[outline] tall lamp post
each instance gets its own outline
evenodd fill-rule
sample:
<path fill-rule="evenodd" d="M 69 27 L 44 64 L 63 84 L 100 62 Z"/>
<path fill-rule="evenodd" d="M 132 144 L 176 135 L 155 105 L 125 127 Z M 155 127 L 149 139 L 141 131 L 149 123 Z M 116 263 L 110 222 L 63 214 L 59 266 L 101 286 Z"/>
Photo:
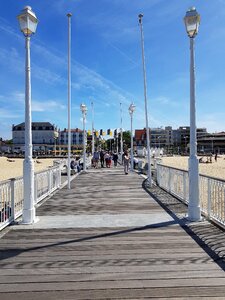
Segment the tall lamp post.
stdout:
<path fill-rule="evenodd" d="M 91 102 L 92 112 L 92 158 L 94 154 L 94 149 L 95 151 L 94 146 L 94 106 L 93 102 Z"/>
<path fill-rule="evenodd" d="M 67 171 L 68 185 L 68 189 L 70 189 L 71 173 L 70 171 L 71 167 L 71 18 L 72 14 L 70 13 L 67 14 L 68 20 L 68 156 L 67 167 L 68 173 Z"/>
<path fill-rule="evenodd" d="M 85 104 L 81 104 L 80 107 L 82 113 L 83 119 L 83 170 L 86 171 L 86 139 L 85 126 L 86 120 L 87 108 Z"/>
<path fill-rule="evenodd" d="M 159 150 L 160 148 L 160 140 L 161 136 L 158 136 L 158 140 Z"/>
<path fill-rule="evenodd" d="M 194 52 L 194 39 L 198 32 L 200 21 L 200 16 L 194 7 L 191 7 L 186 13 L 184 20 L 185 25 L 187 33 L 190 39 L 190 144 L 189 167 L 189 196 L 188 213 L 188 217 L 190 221 L 199 221 L 201 218 L 200 204 L 199 197 L 199 165 L 197 157 L 197 150 L 196 127 L 196 120 L 195 97 L 195 75 Z"/>
<path fill-rule="evenodd" d="M 133 171 L 134 160 L 133 151 L 133 114 L 135 109 L 135 105 L 132 103 L 131 105 L 130 103 L 129 110 L 128 108 L 131 119 L 131 171 Z"/>
<path fill-rule="evenodd" d="M 120 103 L 120 113 L 121 121 L 120 136 L 120 142 L 121 156 L 121 161 L 123 164 L 123 158 L 122 160 L 123 154 L 123 136 L 122 121 L 122 103 Z"/>
<path fill-rule="evenodd" d="M 23 165 L 24 194 L 24 201 L 22 222 L 25 224 L 31 224 L 35 222 L 34 192 L 34 165 L 32 157 L 32 132 L 31 109 L 31 81 L 30 56 L 30 39 L 31 35 L 35 33 L 38 21 L 38 20 L 35 14 L 32 10 L 30 6 L 25 6 L 20 15 L 17 16 L 19 22 L 20 28 L 23 33 L 25 37 L 26 58 L 25 69 L 25 157 Z"/>
<path fill-rule="evenodd" d="M 148 119 L 147 100 L 147 90 L 146 71 L 145 61 L 144 46 L 144 41 L 143 26 L 142 22 L 143 14 L 139 14 L 139 21 L 141 36 L 142 57 L 143 72 L 144 82 L 144 91 L 145 107 L 145 111 L 146 129 L 147 145 L 147 149 L 148 167 L 148 181 L 150 188 L 152 184 L 151 175 L 151 162 L 150 143 L 149 130 L 148 123 Z"/>

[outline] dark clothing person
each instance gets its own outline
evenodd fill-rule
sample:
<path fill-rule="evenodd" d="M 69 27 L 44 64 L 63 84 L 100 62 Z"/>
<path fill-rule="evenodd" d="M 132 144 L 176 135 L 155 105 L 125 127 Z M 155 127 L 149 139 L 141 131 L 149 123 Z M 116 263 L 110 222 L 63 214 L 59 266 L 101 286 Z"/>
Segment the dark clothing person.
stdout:
<path fill-rule="evenodd" d="M 101 149 L 100 154 L 100 158 L 101 166 L 103 169 L 104 165 L 104 153 Z"/>
<path fill-rule="evenodd" d="M 113 158 L 112 158 L 114 162 L 114 166 L 117 167 L 118 158 L 118 154 L 116 153 L 114 153 L 113 156 Z"/>

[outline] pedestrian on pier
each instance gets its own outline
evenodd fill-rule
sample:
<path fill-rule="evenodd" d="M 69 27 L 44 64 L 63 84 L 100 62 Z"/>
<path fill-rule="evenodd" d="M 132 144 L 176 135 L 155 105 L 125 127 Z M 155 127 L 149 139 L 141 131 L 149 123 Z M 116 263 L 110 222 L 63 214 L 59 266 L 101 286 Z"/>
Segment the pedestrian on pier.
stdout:
<path fill-rule="evenodd" d="M 124 161 L 124 172 L 127 176 L 128 173 L 129 167 L 129 160 L 130 160 L 128 152 L 129 151 L 125 151 L 124 154 L 123 163 Z"/>
<path fill-rule="evenodd" d="M 117 167 L 118 157 L 118 155 L 115 151 L 113 154 L 113 158 L 112 158 L 114 162 L 114 167 Z"/>
<path fill-rule="evenodd" d="M 100 152 L 100 161 L 102 169 L 104 166 L 104 159 L 105 161 L 104 156 L 105 154 L 102 149 Z"/>
<path fill-rule="evenodd" d="M 93 162 L 94 168 L 98 168 L 99 156 L 99 152 L 96 150 L 93 155 Z"/>

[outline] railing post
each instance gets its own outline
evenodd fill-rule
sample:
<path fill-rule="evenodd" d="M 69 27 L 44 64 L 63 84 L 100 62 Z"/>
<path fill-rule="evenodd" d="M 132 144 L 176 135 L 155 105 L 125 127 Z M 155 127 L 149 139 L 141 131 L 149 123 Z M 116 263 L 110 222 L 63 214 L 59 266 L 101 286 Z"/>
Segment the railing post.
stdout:
<path fill-rule="evenodd" d="M 168 190 L 170 194 L 171 192 L 171 168 L 169 168 L 168 168 L 169 170 L 168 174 L 169 172 L 168 179 Z"/>
<path fill-rule="evenodd" d="M 37 204 L 37 199 L 38 201 L 37 197 L 38 199 L 38 182 L 37 184 L 38 179 L 38 175 L 36 173 L 34 176 L 34 203 Z"/>
<path fill-rule="evenodd" d="M 48 170 L 48 194 L 52 193 L 51 192 L 51 170 Z"/>
<path fill-rule="evenodd" d="M 57 175 L 58 179 L 58 186 L 59 188 L 62 184 L 62 179 L 61 170 L 59 167 L 58 172 L 58 177 Z"/>
<path fill-rule="evenodd" d="M 183 195 L 185 203 L 186 201 L 187 197 L 187 193 L 186 178 L 186 172 L 183 171 Z"/>
<path fill-rule="evenodd" d="M 160 167 L 157 163 L 156 166 L 156 173 L 157 183 L 160 187 L 160 179 L 158 178 L 160 178 L 159 174 L 160 170 L 159 172 L 160 168 Z"/>
<path fill-rule="evenodd" d="M 207 211 L 208 217 L 210 220 L 211 216 L 211 206 L 212 208 L 211 203 L 211 181 L 209 177 L 207 181 L 208 186 L 208 190 L 207 201 Z"/>
<path fill-rule="evenodd" d="M 11 215 L 10 217 L 12 221 L 15 221 L 15 178 L 12 178 L 10 183 L 11 187 Z"/>

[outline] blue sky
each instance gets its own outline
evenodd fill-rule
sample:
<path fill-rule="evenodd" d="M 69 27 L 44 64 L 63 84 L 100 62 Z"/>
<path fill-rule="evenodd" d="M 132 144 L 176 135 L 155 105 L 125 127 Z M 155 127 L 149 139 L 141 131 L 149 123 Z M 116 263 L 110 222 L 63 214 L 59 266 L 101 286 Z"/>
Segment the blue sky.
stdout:
<path fill-rule="evenodd" d="M 72 12 L 72 44 L 71 48 L 72 64 L 72 100 L 71 109 L 72 113 L 71 126 L 82 128 L 80 105 L 83 101 L 88 107 L 87 128 L 91 128 L 91 102 L 94 101 L 94 123 L 96 129 L 120 128 L 120 102 L 122 105 L 123 129 L 130 129 L 130 118 L 127 110 L 131 102 L 135 102 L 134 128 L 145 128 L 143 82 L 140 37 L 140 29 L 138 25 L 138 13 L 144 13 L 143 23 L 144 29 L 148 95 L 149 127 L 157 127 L 170 125 L 175 128 L 189 124 L 189 40 L 186 34 L 183 20 L 186 10 L 191 6 L 195 6 L 202 18 L 196 42 L 196 92 L 197 126 L 207 128 L 209 132 L 221 131 L 225 129 L 225 0 L 113 0 L 32 0 L 28 1 L 9 0 L 0 2 L 0 137 L 11 138 L 11 125 L 24 122 L 24 78 L 25 42 L 16 18 L 25 5 L 30 5 L 40 21 L 36 33 L 31 39 L 32 103 L 32 121 L 48 121 L 63 129 L 67 127 L 67 68 L 68 22 L 66 14 Z"/>

